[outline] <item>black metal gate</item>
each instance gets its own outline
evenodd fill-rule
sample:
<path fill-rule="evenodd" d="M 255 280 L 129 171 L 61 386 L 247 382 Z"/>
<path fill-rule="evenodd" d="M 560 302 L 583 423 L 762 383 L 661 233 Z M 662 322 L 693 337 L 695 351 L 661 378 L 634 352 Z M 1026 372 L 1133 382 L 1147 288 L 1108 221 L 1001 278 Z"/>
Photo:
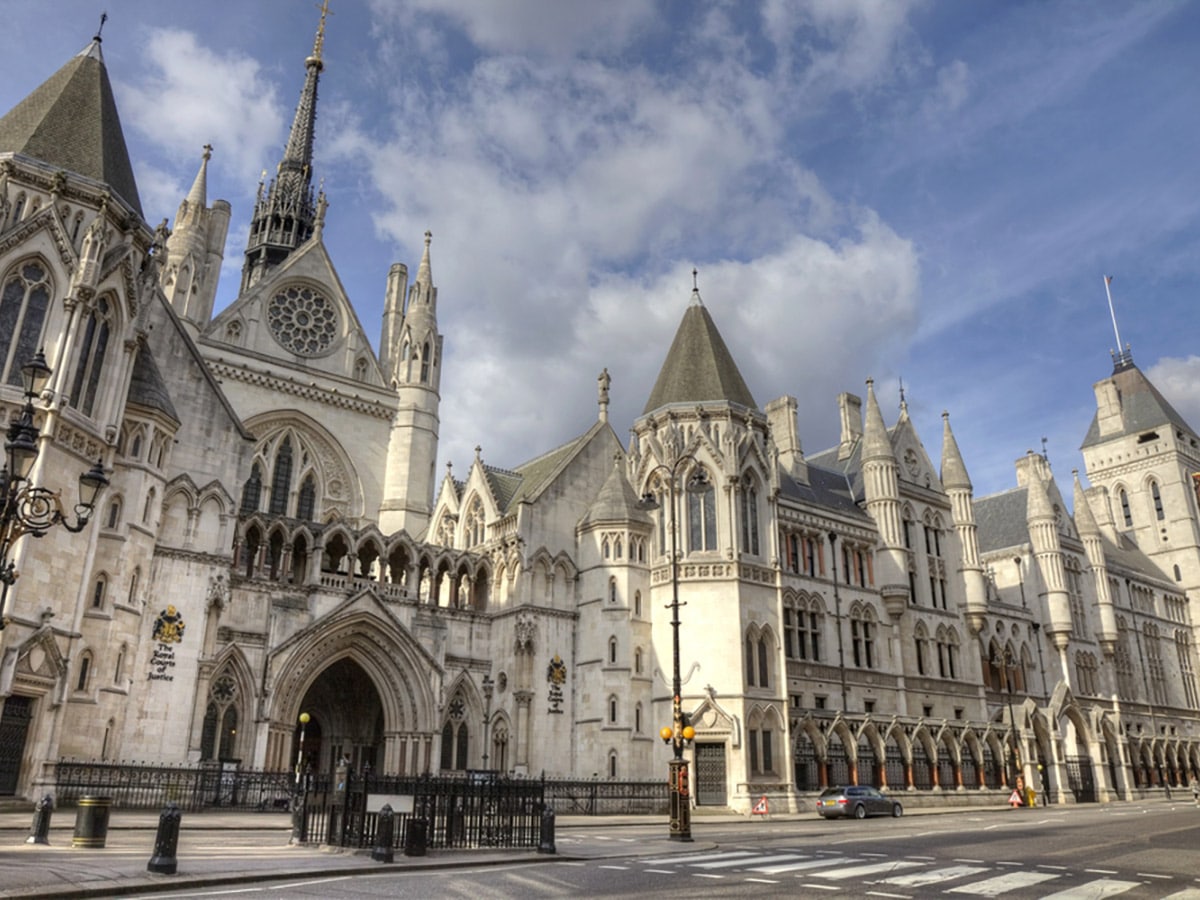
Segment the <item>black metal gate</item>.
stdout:
<path fill-rule="evenodd" d="M 695 748 L 696 782 L 696 802 L 698 806 L 727 806 L 727 782 L 725 752 L 725 746 L 721 743 L 696 743 Z"/>
<path fill-rule="evenodd" d="M 1092 802 L 1098 802 L 1092 762 L 1089 757 L 1067 757 L 1066 764 L 1068 785 L 1077 803 Z"/>
<path fill-rule="evenodd" d="M 0 796 L 15 795 L 18 787 L 21 763 L 24 755 L 26 739 L 32 716 L 32 699 L 26 696 L 11 695 L 5 700 L 3 711 L 0 715 Z"/>

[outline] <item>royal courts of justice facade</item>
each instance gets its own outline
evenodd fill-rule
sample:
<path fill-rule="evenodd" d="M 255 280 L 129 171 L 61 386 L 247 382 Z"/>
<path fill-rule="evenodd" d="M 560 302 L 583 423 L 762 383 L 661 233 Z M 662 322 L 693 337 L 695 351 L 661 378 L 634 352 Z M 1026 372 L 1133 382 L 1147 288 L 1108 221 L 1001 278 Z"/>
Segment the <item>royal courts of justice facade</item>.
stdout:
<path fill-rule="evenodd" d="M 473 770 L 622 779 L 661 778 L 668 754 L 657 733 L 671 718 L 672 498 L 682 614 L 682 705 L 697 733 L 690 748 L 695 803 L 744 809 L 764 794 L 780 809 L 800 808 L 821 785 L 854 781 L 922 794 L 992 799 L 1020 776 L 1058 802 L 1136 799 L 1200 773 L 1200 713 L 1194 653 L 1200 584 L 1200 440 L 1125 352 L 1095 370 L 1096 415 L 1082 443 L 1083 464 L 1064 497 L 1043 455 L 1020 456 L 1011 490 L 976 498 L 947 415 L 935 461 L 902 406 L 890 427 L 872 386 L 835 398 L 842 431 L 837 446 L 806 454 L 793 397 L 756 402 L 697 290 L 684 308 L 676 337 L 626 442 L 609 422 L 609 373 L 599 375 L 595 423 L 572 441 L 503 468 L 477 455 L 463 476 L 436 472 L 443 345 L 429 234 L 414 276 L 400 263 L 386 273 L 382 332 L 367 337 L 322 240 L 327 197 L 313 186 L 314 133 L 324 22 L 312 52 L 296 69 L 301 99 L 275 177 L 261 185 L 253 210 L 236 301 L 213 312 L 232 207 L 207 197 L 208 149 L 170 227 L 146 221 L 97 37 L 0 120 L 0 402 L 9 421 L 21 413 L 20 367 L 41 348 L 54 373 L 35 404 L 41 451 L 32 478 L 73 500 L 75 474 L 99 458 L 111 482 L 87 530 L 19 540 L 0 644 L 0 794 L 34 797 L 53 789 L 56 760 L 70 758 L 290 768 L 300 712 L 309 713 L 305 756 L 320 771 L 342 757 L 388 774 Z M 708 478 L 703 491 L 672 491 L 678 487 L 700 468 Z"/>

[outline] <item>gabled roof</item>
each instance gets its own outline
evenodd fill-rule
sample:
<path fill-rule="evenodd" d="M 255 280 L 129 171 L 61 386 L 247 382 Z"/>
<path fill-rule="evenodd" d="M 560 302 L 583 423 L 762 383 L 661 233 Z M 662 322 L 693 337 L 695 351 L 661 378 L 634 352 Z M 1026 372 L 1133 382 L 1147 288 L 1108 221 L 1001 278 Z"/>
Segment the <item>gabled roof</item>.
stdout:
<path fill-rule="evenodd" d="M 1196 437 L 1194 430 L 1160 393 L 1145 375 L 1130 361 L 1118 363 L 1111 377 L 1119 395 L 1123 428 L 1119 433 L 1101 435 L 1099 427 L 1099 411 L 1094 415 L 1081 449 L 1087 448 L 1119 436 L 1141 433 L 1154 428 L 1169 425 L 1192 437 Z"/>
<path fill-rule="evenodd" d="M 719 401 L 732 402 L 751 409 L 757 409 L 757 405 L 709 313 L 700 300 L 698 291 L 694 290 L 692 301 L 685 313 L 642 414 L 676 403 L 690 404 Z"/>
<path fill-rule="evenodd" d="M 69 61 L 0 119 L 0 151 L 22 155 L 108 185 L 112 191 L 142 216 L 140 200 L 110 83 L 97 39 Z"/>

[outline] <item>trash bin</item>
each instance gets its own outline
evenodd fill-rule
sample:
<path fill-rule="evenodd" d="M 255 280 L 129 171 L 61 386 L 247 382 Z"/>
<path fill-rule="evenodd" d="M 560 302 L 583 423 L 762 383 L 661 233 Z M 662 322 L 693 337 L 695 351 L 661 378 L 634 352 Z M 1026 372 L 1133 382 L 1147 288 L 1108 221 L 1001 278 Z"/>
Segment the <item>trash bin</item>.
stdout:
<path fill-rule="evenodd" d="M 427 821 L 423 818 L 414 816 L 407 821 L 405 834 L 404 851 L 404 856 L 425 856 L 427 852 Z"/>
<path fill-rule="evenodd" d="M 112 798 L 99 796 L 84 796 L 79 799 L 72 846 L 78 848 L 105 848 Z"/>

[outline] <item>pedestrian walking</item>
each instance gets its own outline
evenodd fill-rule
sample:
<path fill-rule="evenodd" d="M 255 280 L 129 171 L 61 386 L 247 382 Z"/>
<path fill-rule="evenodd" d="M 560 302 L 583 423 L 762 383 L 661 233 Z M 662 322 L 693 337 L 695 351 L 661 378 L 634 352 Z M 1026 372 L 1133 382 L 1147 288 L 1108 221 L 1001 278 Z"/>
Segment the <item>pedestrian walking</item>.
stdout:
<path fill-rule="evenodd" d="M 1198 781 L 1196 776 L 1193 774 L 1190 780 L 1189 784 L 1193 797 L 1194 803 L 1196 806 L 1200 806 L 1200 781 Z"/>

